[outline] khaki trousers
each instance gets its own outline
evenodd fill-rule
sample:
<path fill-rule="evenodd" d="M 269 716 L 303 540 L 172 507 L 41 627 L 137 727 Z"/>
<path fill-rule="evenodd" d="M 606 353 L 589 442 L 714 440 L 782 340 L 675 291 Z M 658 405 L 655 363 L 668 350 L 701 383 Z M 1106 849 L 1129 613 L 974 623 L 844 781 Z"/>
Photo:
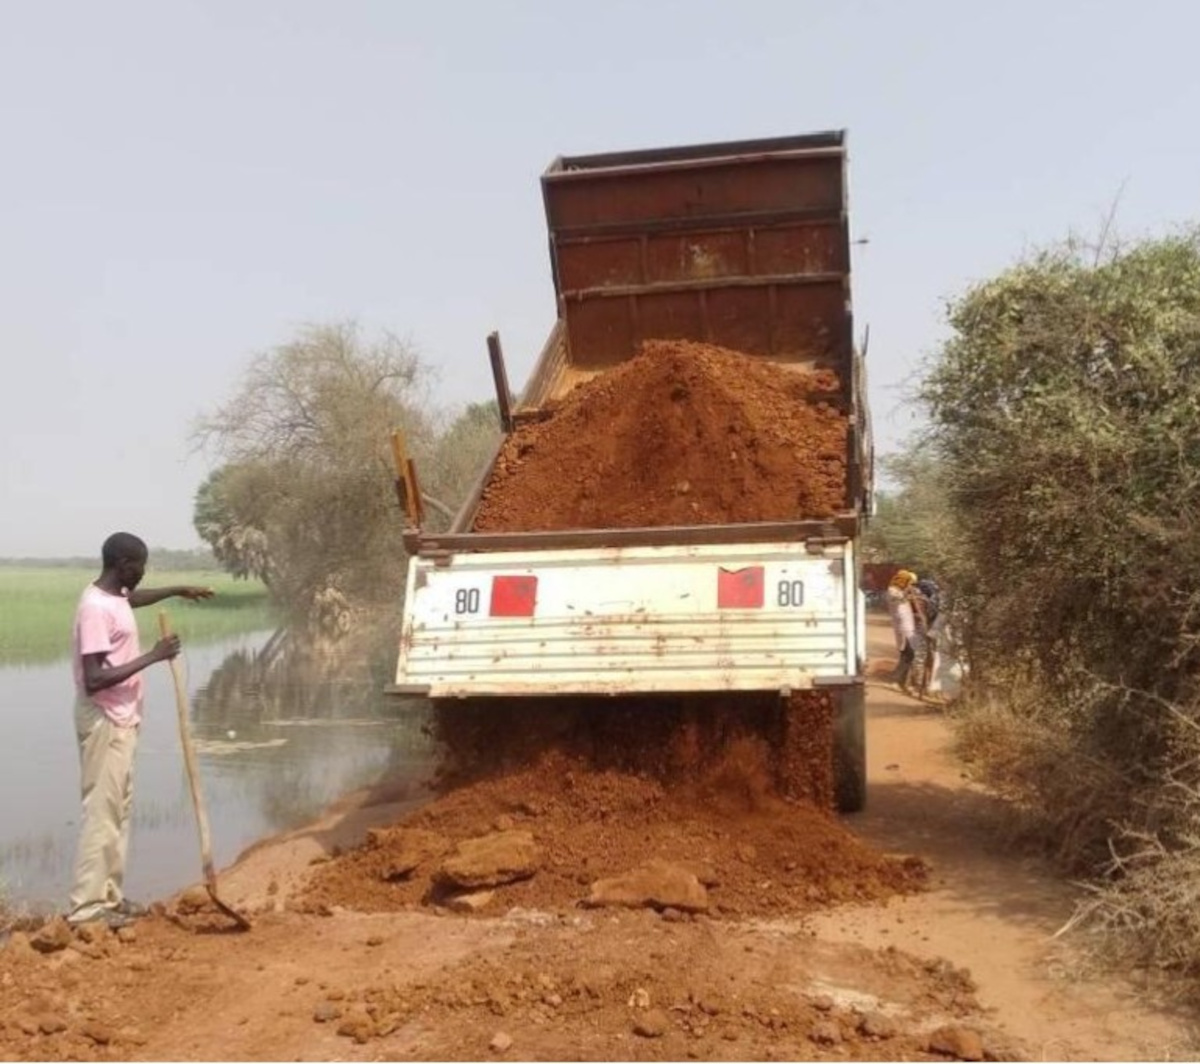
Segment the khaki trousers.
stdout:
<path fill-rule="evenodd" d="M 101 709 L 87 698 L 76 698 L 75 723 L 80 752 L 82 804 L 82 817 L 68 915 L 71 922 L 84 922 L 119 904 L 123 898 L 123 879 L 128 846 L 133 790 L 133 768 L 139 727 L 118 727 L 108 720 Z"/>

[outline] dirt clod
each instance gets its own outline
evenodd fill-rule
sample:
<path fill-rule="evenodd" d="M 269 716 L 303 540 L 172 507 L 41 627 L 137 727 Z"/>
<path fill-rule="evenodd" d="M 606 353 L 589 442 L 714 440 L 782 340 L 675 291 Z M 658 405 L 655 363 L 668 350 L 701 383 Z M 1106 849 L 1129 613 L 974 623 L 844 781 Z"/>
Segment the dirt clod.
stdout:
<path fill-rule="evenodd" d="M 329 1023 L 342 1017 L 342 1010 L 340 1006 L 334 1002 L 328 1000 L 319 1003 L 315 1008 L 313 1014 L 313 1020 L 317 1023 Z"/>
<path fill-rule="evenodd" d="M 662 1009 L 649 1009 L 636 1017 L 633 1022 L 632 1029 L 635 1034 L 644 1038 L 659 1038 L 665 1035 L 671 1026 L 670 1017 Z"/>
<path fill-rule="evenodd" d="M 17 931 L 12 934 L 3 950 L 3 954 L 5 958 L 15 963 L 30 959 L 35 959 L 38 955 L 31 945 L 29 935 L 23 932 Z"/>
<path fill-rule="evenodd" d="M 489 1049 L 494 1052 L 499 1053 L 505 1053 L 513 1046 L 513 1038 L 507 1033 L 503 1031 L 499 1031 L 494 1035 L 489 1044 Z"/>
<path fill-rule="evenodd" d="M 376 1026 L 373 1019 L 364 1006 L 355 1005 L 348 1010 L 337 1029 L 339 1035 L 350 1038 L 360 1044 L 366 1044 L 376 1033 Z"/>
<path fill-rule="evenodd" d="M 495 891 L 489 890 L 456 895 L 448 899 L 445 904 L 447 908 L 454 912 L 467 914 L 471 914 L 480 912 L 489 906 L 495 897 Z"/>
<path fill-rule="evenodd" d="M 66 949 L 72 942 L 74 937 L 72 928 L 62 916 L 55 916 L 44 924 L 42 928 L 35 933 L 30 941 L 33 949 L 41 953 L 53 953 Z"/>
<path fill-rule="evenodd" d="M 898 1032 L 898 1026 L 894 1020 L 882 1013 L 876 1012 L 871 1012 L 862 1017 L 858 1029 L 865 1037 L 879 1039 L 886 1039 L 894 1037 Z"/>
<path fill-rule="evenodd" d="M 982 1037 L 975 1029 L 957 1026 L 948 1026 L 939 1029 L 930 1035 L 928 1045 L 929 1051 L 965 1061 L 983 1061 L 985 1054 L 985 1049 Z"/>
<path fill-rule="evenodd" d="M 201 886 L 193 886 L 181 893 L 177 898 L 175 908 L 180 915 L 192 915 L 203 911 L 209 907 L 210 899 L 207 890 Z"/>
<path fill-rule="evenodd" d="M 104 926 L 99 920 L 81 924 L 73 930 L 77 940 L 86 944 L 93 944 L 98 943 L 105 932 Z"/>
<path fill-rule="evenodd" d="M 146 1044 L 148 1040 L 146 1036 L 140 1028 L 134 1027 L 128 1027 L 121 1029 L 118 1033 L 118 1040 L 134 1046 L 142 1046 Z"/>
<path fill-rule="evenodd" d="M 106 1046 L 113 1042 L 116 1038 L 116 1034 L 110 1026 L 98 1021 L 90 1021 L 81 1028 L 82 1035 L 97 1045 Z"/>
<path fill-rule="evenodd" d="M 49 1035 L 56 1034 L 67 1029 L 67 1023 L 62 1017 L 56 1013 L 49 1013 L 39 1017 L 37 1023 L 38 1029 L 42 1034 Z"/>
<path fill-rule="evenodd" d="M 840 1026 L 835 1021 L 826 1019 L 815 1022 L 809 1032 L 809 1038 L 814 1044 L 828 1046 L 838 1044 L 843 1041 Z"/>

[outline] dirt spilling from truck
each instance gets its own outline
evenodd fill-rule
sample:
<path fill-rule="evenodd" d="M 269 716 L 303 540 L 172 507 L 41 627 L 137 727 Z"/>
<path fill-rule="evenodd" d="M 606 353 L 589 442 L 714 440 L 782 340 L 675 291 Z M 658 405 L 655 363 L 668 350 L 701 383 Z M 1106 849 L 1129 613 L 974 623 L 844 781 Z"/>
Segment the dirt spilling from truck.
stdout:
<path fill-rule="evenodd" d="M 648 341 L 634 358 L 577 387 L 540 421 L 519 426 L 504 444 L 473 525 L 480 533 L 696 525 L 826 518 L 846 508 L 846 450 L 848 418 L 841 404 L 842 385 L 835 373 L 783 367 L 736 351 L 688 341 Z"/>
<path fill-rule="evenodd" d="M 298 903 L 308 911 L 381 911 L 427 906 L 486 912 L 519 907 L 541 910 L 613 904 L 684 914 L 759 915 L 790 913 L 844 901 L 873 900 L 920 888 L 926 873 L 919 861 L 876 854 L 834 818 L 833 698 L 825 692 L 724 694 L 438 702 L 433 727 L 445 753 L 436 801 L 398 823 L 374 831 L 365 846 L 316 867 Z M 715 524 L 828 517 L 846 507 L 846 418 L 836 374 L 785 368 L 710 345 L 674 341 L 647 343 L 637 357 L 576 389 L 543 420 L 519 427 L 505 443 L 475 522 L 477 531 L 548 531 L 580 528 Z"/>
<path fill-rule="evenodd" d="M 693 341 L 647 341 L 636 357 L 574 389 L 540 421 L 520 426 L 503 445 L 474 524 L 477 531 L 502 532 L 719 524 L 825 518 L 846 508 L 847 413 L 842 404 L 842 384 L 834 372 L 778 365 L 731 350 Z M 773 751 L 772 773 L 781 794 L 827 809 L 833 806 L 833 707 L 827 695 L 801 694 L 782 706 L 777 698 L 727 694 L 719 698 L 571 700 L 565 703 L 523 703 L 514 709 L 489 707 L 477 714 L 453 705 L 437 707 L 437 729 L 455 771 L 482 768 L 486 773 L 519 764 L 549 745 L 563 747 L 599 766 L 654 774 L 658 779 L 693 778 L 738 735 L 751 734 L 767 739 Z"/>
<path fill-rule="evenodd" d="M 743 735 L 690 780 L 662 778 L 598 765 L 555 749 L 519 770 L 455 788 L 390 827 L 373 830 L 364 846 L 316 866 L 297 904 L 306 911 L 332 911 L 337 907 L 372 912 L 434 906 L 493 915 L 518 907 L 549 912 L 594 907 L 647 908 L 685 918 L 694 913 L 731 918 L 793 914 L 847 901 L 873 901 L 923 888 L 928 870 L 918 859 L 880 854 L 862 843 L 830 814 L 809 801 L 780 798 L 768 742 Z"/>
<path fill-rule="evenodd" d="M 774 692 L 708 693 L 681 695 L 442 701 L 434 705 L 433 733 L 443 750 L 437 786 L 443 791 L 523 769 L 551 749 L 594 769 L 655 779 L 668 786 L 691 783 L 717 770 L 732 745 L 743 740 L 762 741 L 764 754 L 759 772 L 778 795 L 830 811 L 834 805 L 833 735 L 833 699 L 828 692 L 803 691 L 782 700 Z"/>

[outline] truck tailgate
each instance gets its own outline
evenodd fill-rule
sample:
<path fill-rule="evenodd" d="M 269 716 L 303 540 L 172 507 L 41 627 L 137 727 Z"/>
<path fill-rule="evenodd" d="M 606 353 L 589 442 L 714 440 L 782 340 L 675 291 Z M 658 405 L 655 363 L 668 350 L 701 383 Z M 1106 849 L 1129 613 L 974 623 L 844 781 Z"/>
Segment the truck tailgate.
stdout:
<path fill-rule="evenodd" d="M 419 693 L 437 697 L 795 689 L 848 682 L 860 672 L 859 614 L 852 542 L 824 544 L 816 554 L 801 542 L 470 552 L 411 558 L 394 693 Z"/>

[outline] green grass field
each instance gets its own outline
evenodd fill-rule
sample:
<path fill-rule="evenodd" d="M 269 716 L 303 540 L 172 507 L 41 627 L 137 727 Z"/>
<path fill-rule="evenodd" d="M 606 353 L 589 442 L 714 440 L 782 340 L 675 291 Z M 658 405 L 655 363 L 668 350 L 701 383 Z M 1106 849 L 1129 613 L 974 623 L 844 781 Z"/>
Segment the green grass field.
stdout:
<path fill-rule="evenodd" d="M 10 566 L 0 565 L 0 665 L 47 663 L 69 655 L 73 617 L 80 593 L 97 575 L 96 569 Z M 243 632 L 270 627 L 274 622 L 265 587 L 257 582 L 239 581 L 222 572 L 181 572 L 151 568 L 142 585 L 148 588 L 184 584 L 210 586 L 217 594 L 210 600 L 194 602 L 172 597 L 160 605 L 137 610 L 143 648 L 148 649 L 158 637 L 158 609 L 166 608 L 174 628 L 186 643 L 206 644 Z"/>

